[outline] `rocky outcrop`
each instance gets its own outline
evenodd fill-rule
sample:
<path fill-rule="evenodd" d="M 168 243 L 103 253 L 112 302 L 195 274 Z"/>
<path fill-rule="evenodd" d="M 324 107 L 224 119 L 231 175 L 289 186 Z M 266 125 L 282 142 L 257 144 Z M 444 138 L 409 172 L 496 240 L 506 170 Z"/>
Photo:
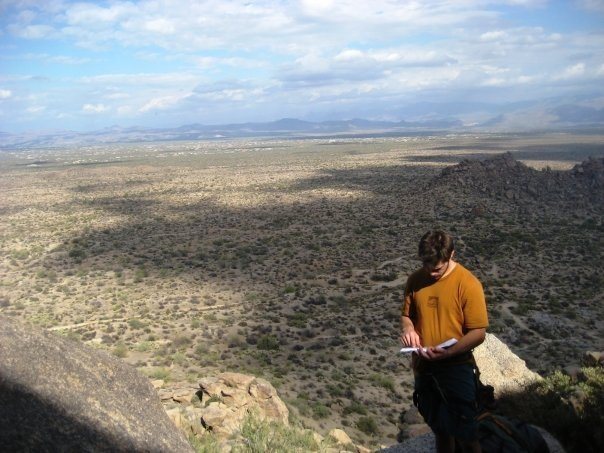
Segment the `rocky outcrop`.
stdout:
<path fill-rule="evenodd" d="M 138 451 L 159 452 L 184 452 L 193 451 L 181 432 L 174 428 L 149 380 L 127 364 L 103 352 L 52 333 L 25 326 L 5 317 L 0 317 L 0 393 L 2 400 L 0 407 L 0 444 L 4 451 L 61 451 L 130 452 Z"/>
<path fill-rule="evenodd" d="M 243 374 L 227 372 L 214 377 L 207 377 L 200 380 L 198 389 L 188 392 L 195 394 L 198 398 L 199 404 L 195 407 L 185 407 L 184 413 L 182 404 L 168 409 L 168 414 L 181 428 L 189 429 L 193 432 L 208 431 L 220 437 L 227 438 L 237 434 L 240 430 L 243 422 L 247 415 L 252 413 L 261 419 L 268 419 L 288 425 L 289 412 L 286 406 L 278 396 L 276 391 L 270 383 L 263 379 Z M 187 394 L 187 389 L 171 390 L 171 399 L 176 402 L 182 403 L 188 399 L 194 399 Z M 162 400 L 166 395 L 165 390 L 162 394 Z M 187 395 L 183 401 L 182 395 Z"/>
<path fill-rule="evenodd" d="M 193 387 L 163 388 L 163 381 L 154 381 L 169 416 L 179 428 L 186 433 L 201 436 L 210 432 L 218 439 L 222 451 L 229 451 L 233 443 L 237 445 L 244 420 L 251 414 L 259 419 L 289 425 L 289 410 L 278 395 L 274 387 L 266 380 L 245 374 L 226 372 L 218 375 L 201 379 L 197 388 Z M 332 429 L 328 435 L 326 443 L 340 446 L 336 451 L 369 452 L 363 447 L 355 444 L 342 429 Z M 318 445 L 324 444 L 324 438 L 317 433 L 312 433 Z"/>
<path fill-rule="evenodd" d="M 566 201 L 575 202 L 588 200 L 593 203 L 604 203 L 604 158 L 591 158 L 577 165 L 569 171 L 535 170 L 518 161 L 509 152 L 482 160 L 464 160 L 458 164 L 443 169 L 441 173 L 430 185 L 440 187 L 445 186 L 457 190 L 466 190 L 475 192 L 479 194 L 511 201 L 538 202 L 538 203 Z"/>
<path fill-rule="evenodd" d="M 264 379 L 237 373 L 227 372 L 214 377 L 207 377 L 200 380 L 198 387 L 160 388 L 164 383 L 156 381 L 155 385 L 160 387 L 158 392 L 168 414 L 177 426 L 187 432 L 198 434 L 210 432 L 219 437 L 228 438 L 237 434 L 240 430 L 243 422 L 247 415 L 252 413 L 260 419 L 269 419 L 287 425 L 289 412 L 286 406 L 278 396 L 276 391 L 272 385 Z"/>

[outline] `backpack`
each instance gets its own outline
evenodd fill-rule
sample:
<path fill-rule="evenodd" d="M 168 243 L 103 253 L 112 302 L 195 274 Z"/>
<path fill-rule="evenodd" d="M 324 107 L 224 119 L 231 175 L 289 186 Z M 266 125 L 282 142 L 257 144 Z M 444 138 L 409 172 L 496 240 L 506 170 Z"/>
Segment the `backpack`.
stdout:
<path fill-rule="evenodd" d="M 536 428 L 525 422 L 519 420 L 485 411 L 478 418 L 478 426 L 479 440 L 483 453 L 549 453 L 549 449 L 547 444 L 541 434 Z"/>

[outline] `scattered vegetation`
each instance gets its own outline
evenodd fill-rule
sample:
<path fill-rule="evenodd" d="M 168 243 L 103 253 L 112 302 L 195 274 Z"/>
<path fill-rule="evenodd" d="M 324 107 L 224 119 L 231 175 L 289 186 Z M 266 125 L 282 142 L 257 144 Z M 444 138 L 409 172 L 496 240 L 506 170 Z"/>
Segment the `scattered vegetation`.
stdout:
<path fill-rule="evenodd" d="M 280 385 L 280 395 L 300 395 L 289 402 L 307 425 L 321 431 L 320 425 L 348 423 L 353 438 L 387 444 L 398 430 L 390 415 L 410 405 L 411 374 L 406 361 L 395 354 L 403 280 L 418 264 L 414 258 L 416 241 L 426 229 L 441 225 L 456 233 L 459 260 L 478 275 L 486 290 L 491 329 L 537 372 L 546 373 L 578 361 L 583 349 L 602 350 L 601 327 L 604 278 L 590 263 L 604 262 L 603 208 L 584 197 L 576 203 L 525 201 L 451 183 L 439 177 L 442 166 L 465 158 L 473 150 L 516 149 L 523 158 L 542 158 L 534 143 L 556 146 L 546 153 L 553 167 L 584 159 L 588 153 L 601 153 L 601 136 L 568 134 L 563 136 L 517 136 L 381 138 L 366 140 L 272 140 L 263 144 L 230 141 L 171 143 L 140 148 L 130 144 L 87 149 L 90 158 L 113 162 L 116 155 L 133 156 L 118 166 L 78 166 L 81 150 L 59 150 L 62 166 L 30 168 L 27 164 L 40 153 L 53 154 L 52 150 L 0 154 L 0 170 L 4 187 L 0 221 L 0 314 L 25 319 L 45 327 L 60 327 L 61 334 L 102 347 L 157 378 L 183 382 L 226 369 L 250 372 Z M 376 435 L 366 418 L 381 421 Z"/>
<path fill-rule="evenodd" d="M 233 447 L 233 453 L 261 453 L 266 452 L 285 453 L 317 451 L 319 448 L 310 431 L 304 431 L 293 427 L 289 427 L 277 422 L 264 421 L 253 415 L 248 415 L 244 421 L 241 432 L 244 441 Z"/>
<path fill-rule="evenodd" d="M 378 429 L 377 424 L 373 417 L 369 416 L 360 417 L 356 424 L 357 428 L 364 433 L 368 435 L 373 436 L 378 433 Z"/>
<path fill-rule="evenodd" d="M 576 379 L 557 371 L 551 374 L 542 381 L 533 384 L 520 393 L 506 395 L 501 398 L 500 404 L 502 412 L 519 417 L 529 422 L 544 428 L 554 435 L 563 445 L 568 452 L 604 451 L 604 410 L 604 368 L 600 367 L 582 368 Z"/>

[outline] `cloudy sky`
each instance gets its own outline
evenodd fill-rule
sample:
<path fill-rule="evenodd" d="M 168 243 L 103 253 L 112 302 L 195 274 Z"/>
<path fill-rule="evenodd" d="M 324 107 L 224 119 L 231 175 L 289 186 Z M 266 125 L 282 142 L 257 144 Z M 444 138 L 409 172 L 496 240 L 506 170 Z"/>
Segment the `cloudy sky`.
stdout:
<path fill-rule="evenodd" d="M 424 102 L 461 107 L 473 103 L 513 103 L 564 96 L 601 109 L 604 105 L 604 0 L 506 0 L 406 1 L 384 0 L 278 0 L 218 1 L 168 0 L 114 1 L 0 0 L 0 131 L 13 132 L 46 129 L 94 130 L 111 125 L 169 127 L 198 122 L 206 124 L 273 120 L 286 117 L 314 120 L 355 118 L 399 120 L 421 115 Z"/>

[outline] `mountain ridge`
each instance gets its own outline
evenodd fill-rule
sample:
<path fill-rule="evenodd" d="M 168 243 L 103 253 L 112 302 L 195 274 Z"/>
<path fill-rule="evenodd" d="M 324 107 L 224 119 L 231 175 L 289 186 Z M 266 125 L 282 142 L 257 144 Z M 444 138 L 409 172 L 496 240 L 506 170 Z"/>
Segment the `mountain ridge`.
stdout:
<path fill-rule="evenodd" d="M 286 117 L 271 121 L 216 124 L 205 124 L 194 122 L 173 127 L 125 126 L 114 125 L 91 131 L 50 130 L 15 133 L 0 130 L 0 150 L 15 150 L 33 148 L 162 141 L 206 140 L 271 137 L 292 138 L 315 138 L 351 134 L 355 137 L 372 136 L 376 134 L 394 134 L 423 133 L 431 135 L 449 133 L 512 132 L 544 130 L 562 131 L 572 129 L 592 130 L 604 127 L 604 109 L 585 105 L 568 100 L 558 102 L 534 103 L 528 102 L 494 108 L 486 104 L 470 102 L 456 106 L 435 104 L 427 102 L 401 110 L 395 117 L 407 119 L 391 120 L 368 119 L 356 117 L 349 119 L 308 120 Z"/>

